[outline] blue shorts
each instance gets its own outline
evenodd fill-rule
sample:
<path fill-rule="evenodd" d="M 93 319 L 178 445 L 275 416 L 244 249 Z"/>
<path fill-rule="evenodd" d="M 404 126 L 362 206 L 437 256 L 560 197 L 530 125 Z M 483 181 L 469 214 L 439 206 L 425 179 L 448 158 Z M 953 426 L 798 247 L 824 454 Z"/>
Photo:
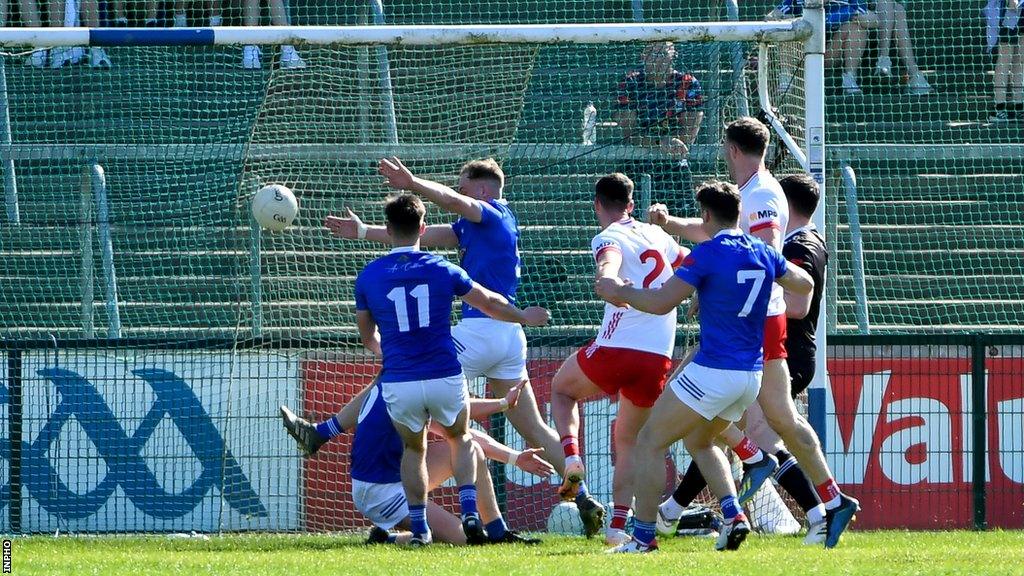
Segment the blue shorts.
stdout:
<path fill-rule="evenodd" d="M 868 13 L 867 7 L 863 4 L 858 2 L 851 2 L 851 3 L 838 6 L 834 8 L 826 8 L 826 13 L 825 17 L 826 23 L 826 31 L 833 32 L 848 22 L 852 21 L 857 15 Z"/>

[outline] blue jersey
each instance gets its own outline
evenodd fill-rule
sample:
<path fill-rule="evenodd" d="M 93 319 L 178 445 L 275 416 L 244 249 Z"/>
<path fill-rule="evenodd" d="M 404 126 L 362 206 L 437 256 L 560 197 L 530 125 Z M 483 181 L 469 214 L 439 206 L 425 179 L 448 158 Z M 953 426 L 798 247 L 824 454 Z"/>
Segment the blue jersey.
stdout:
<path fill-rule="evenodd" d="M 786 273 L 786 261 L 781 253 L 758 239 L 745 235 L 737 229 L 721 231 L 710 240 L 697 245 L 685 259 L 674 275 L 697 289 L 699 300 L 700 348 L 694 359 L 695 363 L 711 368 L 731 370 L 755 371 L 763 369 L 763 356 L 762 349 L 768 304 L 773 281 Z"/>
<path fill-rule="evenodd" d="M 360 412 L 351 451 L 351 475 L 353 479 L 371 483 L 384 484 L 401 482 L 400 473 L 401 458 L 403 453 L 403 443 L 387 411 L 379 382 L 367 395 Z"/>
<path fill-rule="evenodd" d="M 472 289 L 473 282 L 465 271 L 440 256 L 407 248 L 399 248 L 367 265 L 355 281 L 356 310 L 369 311 L 379 327 L 383 357 L 382 382 L 398 382 L 444 378 L 457 375 L 462 371 L 451 334 L 452 298 L 465 295 Z"/>
<path fill-rule="evenodd" d="M 480 202 L 482 209 L 482 219 L 478 224 L 461 217 L 451 226 L 459 241 L 461 265 L 474 280 L 484 287 L 503 296 L 511 303 L 515 303 L 518 285 L 521 274 L 521 264 L 518 246 L 519 232 L 517 220 L 506 201 L 497 199 L 489 202 Z M 464 318 L 484 318 L 485 314 L 464 302 L 462 309 Z"/>

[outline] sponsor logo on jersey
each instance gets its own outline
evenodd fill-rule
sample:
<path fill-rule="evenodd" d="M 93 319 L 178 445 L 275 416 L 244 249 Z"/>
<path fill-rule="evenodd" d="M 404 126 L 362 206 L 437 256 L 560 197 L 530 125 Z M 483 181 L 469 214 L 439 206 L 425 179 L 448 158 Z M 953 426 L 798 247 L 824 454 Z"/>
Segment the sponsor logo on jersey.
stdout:
<path fill-rule="evenodd" d="M 779 219 L 779 214 L 776 210 L 770 209 L 765 209 L 752 212 L 748 218 L 751 221 L 755 221 L 767 219 Z"/>

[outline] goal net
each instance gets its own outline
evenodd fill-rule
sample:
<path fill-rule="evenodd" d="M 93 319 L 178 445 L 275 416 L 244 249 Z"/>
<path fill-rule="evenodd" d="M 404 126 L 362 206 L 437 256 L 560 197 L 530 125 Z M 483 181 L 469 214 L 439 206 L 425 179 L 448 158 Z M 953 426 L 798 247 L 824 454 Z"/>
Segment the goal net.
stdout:
<path fill-rule="evenodd" d="M 353 211 L 368 223 L 382 223 L 385 189 L 375 167 L 382 156 L 397 156 L 418 175 L 455 187 L 460 166 L 469 159 L 494 157 L 506 173 L 505 195 L 520 221 L 523 266 L 519 304 L 548 306 L 554 316 L 550 328 L 528 329 L 530 375 L 542 414 L 549 415 L 550 382 L 561 361 L 595 334 L 604 308 L 592 291 L 593 184 L 600 175 L 620 170 L 635 180 L 638 218 L 652 202 L 665 202 L 676 214 L 695 215 L 691 185 L 709 178 L 729 179 L 718 149 L 724 124 L 741 115 L 763 115 L 766 94 L 772 114 L 802 148 L 804 111 L 802 31 L 783 42 L 748 25 L 745 40 L 664 41 L 673 34 L 649 27 L 639 41 L 577 42 L 556 39 L 497 43 L 473 35 L 441 45 L 382 43 L 296 45 L 302 68 L 276 45 L 262 45 L 262 68 L 242 69 L 242 46 L 108 47 L 113 69 L 76 66 L 48 69 L 22 65 L 31 55 L 10 50 L 4 58 L 4 91 L 11 145 L 4 147 L 7 221 L 0 229 L 0 330 L 10 359 L 0 369 L 7 386 L 3 426 L 7 507 L 0 530 L 30 532 L 329 531 L 361 529 L 369 525 L 352 505 L 350 471 L 351 434 L 343 434 L 312 458 L 302 459 L 280 425 L 278 406 L 285 403 L 312 421 L 324 420 L 342 407 L 377 374 L 378 362 L 358 347 L 354 320 L 353 281 L 364 265 L 387 250 L 383 245 L 334 237 L 324 228 L 325 216 Z M 559 477 L 546 480 L 494 461 L 489 465 L 499 506 L 514 529 L 543 530 L 554 505 Z M 610 442 L 617 406 L 614 397 L 584 402 L 582 443 L 591 493 L 608 504 L 616 458 Z M 297 222 L 282 234 L 260 231 L 251 220 L 248 200 L 268 182 L 291 187 L 301 207 Z M 527 447 L 521 435 L 500 416 L 476 424 L 519 451 Z M 790 151 L 776 137 L 768 161 L 779 174 L 800 168 Z M 678 356 L 696 340 L 696 328 L 680 313 Z M 683 451 L 674 450 L 665 464 L 668 485 L 685 466 Z M 671 87 L 644 84 L 637 76 L 661 65 Z M 459 501 L 449 480 L 431 496 L 450 507 Z M 455 217 L 428 204 L 428 223 L 450 223 Z M 687 154 L 659 145 L 672 137 L 687 143 Z M 473 382 L 474 394 L 488 394 L 484 382 Z M 633 121 L 631 138 L 620 122 Z"/>

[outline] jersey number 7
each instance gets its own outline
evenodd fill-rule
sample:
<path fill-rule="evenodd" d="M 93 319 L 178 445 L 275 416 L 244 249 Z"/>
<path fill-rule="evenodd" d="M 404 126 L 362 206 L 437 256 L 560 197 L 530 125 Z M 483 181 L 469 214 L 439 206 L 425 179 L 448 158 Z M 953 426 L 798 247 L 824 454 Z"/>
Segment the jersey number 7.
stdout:
<path fill-rule="evenodd" d="M 766 272 L 763 270 L 742 270 L 737 272 L 737 284 L 744 284 L 751 280 L 753 283 L 744 305 L 737 317 L 746 317 L 750 312 L 765 280 Z"/>

